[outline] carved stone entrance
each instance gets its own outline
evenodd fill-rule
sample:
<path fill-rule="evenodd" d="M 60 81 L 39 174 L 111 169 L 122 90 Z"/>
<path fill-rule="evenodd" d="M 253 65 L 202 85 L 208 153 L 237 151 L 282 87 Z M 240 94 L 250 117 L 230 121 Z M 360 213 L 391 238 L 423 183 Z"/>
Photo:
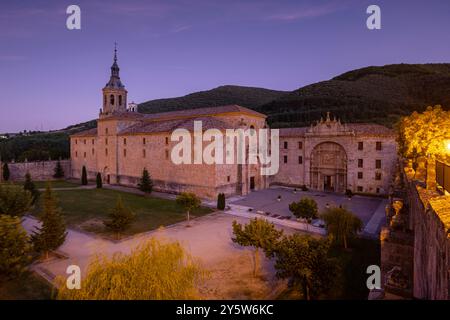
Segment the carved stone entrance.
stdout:
<path fill-rule="evenodd" d="M 325 142 L 317 145 L 312 151 L 311 156 L 310 179 L 311 179 L 310 186 L 312 189 L 324 191 L 345 192 L 347 185 L 347 156 L 343 147 L 337 143 L 331 142 Z"/>

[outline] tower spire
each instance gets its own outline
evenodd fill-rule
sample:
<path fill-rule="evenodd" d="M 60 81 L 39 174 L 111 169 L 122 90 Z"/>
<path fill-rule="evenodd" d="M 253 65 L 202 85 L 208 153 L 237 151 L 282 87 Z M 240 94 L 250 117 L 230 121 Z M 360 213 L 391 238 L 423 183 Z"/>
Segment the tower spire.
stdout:
<path fill-rule="evenodd" d="M 115 45 L 114 48 L 114 61 L 116 64 L 117 60 L 117 42 L 115 42 L 114 45 Z"/>

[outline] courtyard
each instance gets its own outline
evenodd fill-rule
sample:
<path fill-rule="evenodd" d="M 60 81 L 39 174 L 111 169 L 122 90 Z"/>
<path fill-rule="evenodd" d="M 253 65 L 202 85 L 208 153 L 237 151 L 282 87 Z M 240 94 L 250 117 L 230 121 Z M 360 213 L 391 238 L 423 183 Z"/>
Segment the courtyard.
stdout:
<path fill-rule="evenodd" d="M 252 212 L 257 212 L 275 214 L 285 217 L 289 217 L 294 218 L 289 209 L 289 204 L 295 201 L 299 201 L 302 197 L 308 197 L 314 199 L 318 205 L 319 214 L 327 207 L 337 207 L 341 206 L 346 208 L 352 212 L 361 219 L 366 228 L 371 221 L 377 226 L 371 226 L 375 233 L 379 230 L 379 224 L 383 221 L 383 217 L 380 217 L 380 213 L 384 213 L 384 206 L 386 200 L 382 198 L 356 195 L 350 198 L 338 193 L 331 193 L 315 191 L 308 191 L 294 190 L 293 188 L 277 187 L 270 188 L 252 192 L 244 197 L 233 198 L 230 202 L 232 204 L 252 208 Z M 281 200 L 277 201 L 279 196 L 281 196 Z"/>

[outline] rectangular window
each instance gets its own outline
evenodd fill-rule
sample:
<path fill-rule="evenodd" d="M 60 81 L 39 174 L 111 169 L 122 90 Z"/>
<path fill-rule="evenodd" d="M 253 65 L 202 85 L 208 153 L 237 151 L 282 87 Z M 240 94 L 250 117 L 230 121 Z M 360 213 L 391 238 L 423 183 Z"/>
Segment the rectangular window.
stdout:
<path fill-rule="evenodd" d="M 78 157 L 78 153 L 79 152 L 75 151 L 75 157 Z"/>
<path fill-rule="evenodd" d="M 77 146 L 77 139 L 75 139 L 75 143 Z"/>
<path fill-rule="evenodd" d="M 105 134 L 108 135 L 108 128 L 105 129 Z"/>
<path fill-rule="evenodd" d="M 168 145 L 169 143 L 169 139 L 167 136 L 165 139 L 165 144 Z"/>
<path fill-rule="evenodd" d="M 301 164 L 303 163 L 303 159 L 302 156 L 299 156 L 298 159 L 298 163 Z"/>
<path fill-rule="evenodd" d="M 143 149 L 143 158 L 146 158 L 146 151 L 147 150 Z"/>
<path fill-rule="evenodd" d="M 231 178 L 230 176 L 227 176 L 227 182 L 230 182 Z"/>
<path fill-rule="evenodd" d="M 92 150 L 92 155 L 94 155 L 95 151 L 93 147 Z"/>
<path fill-rule="evenodd" d="M 381 169 L 381 160 L 379 159 L 377 159 L 375 165 L 376 169 Z"/>
<path fill-rule="evenodd" d="M 363 146 L 363 142 L 358 142 L 358 150 L 363 150 L 364 144 Z"/>
<path fill-rule="evenodd" d="M 381 172 L 376 172 L 375 175 L 375 180 L 381 180 L 382 177 Z"/>
<path fill-rule="evenodd" d="M 363 159 L 358 159 L 358 168 L 363 168 Z"/>
<path fill-rule="evenodd" d="M 145 146 L 146 142 L 146 138 L 143 138 L 143 143 Z"/>
<path fill-rule="evenodd" d="M 124 143 L 125 146 L 127 143 L 127 139 L 125 137 L 123 141 Z"/>
<path fill-rule="evenodd" d="M 358 179 L 363 179 L 363 172 L 358 172 Z"/>
<path fill-rule="evenodd" d="M 108 156 L 108 149 L 106 147 L 105 151 L 105 155 Z"/>
<path fill-rule="evenodd" d="M 105 138 L 105 145 L 108 145 L 108 138 Z"/>
<path fill-rule="evenodd" d="M 286 164 L 288 160 L 288 158 L 285 154 L 284 159 L 284 163 Z"/>
<path fill-rule="evenodd" d="M 86 146 L 86 139 L 84 139 L 84 143 Z"/>
<path fill-rule="evenodd" d="M 86 158 L 86 152 L 84 152 L 84 158 Z"/>
<path fill-rule="evenodd" d="M 378 141 L 376 143 L 376 150 L 382 150 L 382 142 Z"/>
<path fill-rule="evenodd" d="M 167 150 L 165 150 L 165 157 L 167 161 L 169 158 L 169 151 Z"/>
<path fill-rule="evenodd" d="M 125 149 L 124 148 L 123 153 L 123 154 L 125 158 L 127 154 L 127 150 Z"/>
<path fill-rule="evenodd" d="M 288 142 L 286 141 L 284 141 L 284 149 L 288 149 Z"/>
<path fill-rule="evenodd" d="M 363 187 L 361 186 L 357 186 L 357 191 L 359 192 L 363 192 Z"/>
<path fill-rule="evenodd" d="M 298 144 L 298 148 L 301 149 L 303 148 L 303 144 L 302 141 L 299 141 Z"/>
<path fill-rule="evenodd" d="M 96 140 L 92 139 L 92 145 L 96 144 L 95 143 L 95 141 Z"/>
<path fill-rule="evenodd" d="M 380 193 L 380 188 L 377 187 L 376 189 L 376 193 Z"/>

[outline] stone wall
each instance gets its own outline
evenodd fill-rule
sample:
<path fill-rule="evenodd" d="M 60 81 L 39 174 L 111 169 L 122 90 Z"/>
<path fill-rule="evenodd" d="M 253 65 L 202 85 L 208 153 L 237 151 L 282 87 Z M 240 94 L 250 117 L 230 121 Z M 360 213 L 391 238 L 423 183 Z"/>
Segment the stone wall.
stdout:
<path fill-rule="evenodd" d="M 8 162 L 8 166 L 10 171 L 10 181 L 23 181 L 27 172 L 30 173 L 33 180 L 38 181 L 52 180 L 57 161 L 40 161 L 38 162 L 9 163 Z M 61 165 L 64 171 L 66 176 L 70 176 L 71 170 L 71 160 L 61 160 Z"/>

